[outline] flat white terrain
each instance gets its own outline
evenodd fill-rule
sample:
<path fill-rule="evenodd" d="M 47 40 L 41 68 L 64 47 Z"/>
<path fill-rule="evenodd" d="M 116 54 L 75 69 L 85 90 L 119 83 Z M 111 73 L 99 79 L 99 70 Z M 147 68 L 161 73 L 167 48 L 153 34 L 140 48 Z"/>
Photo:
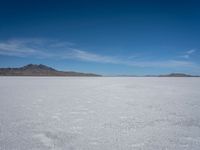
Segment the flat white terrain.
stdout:
<path fill-rule="evenodd" d="M 0 150 L 200 150 L 200 78 L 159 78 L 109 77 L 0 77 Z"/>

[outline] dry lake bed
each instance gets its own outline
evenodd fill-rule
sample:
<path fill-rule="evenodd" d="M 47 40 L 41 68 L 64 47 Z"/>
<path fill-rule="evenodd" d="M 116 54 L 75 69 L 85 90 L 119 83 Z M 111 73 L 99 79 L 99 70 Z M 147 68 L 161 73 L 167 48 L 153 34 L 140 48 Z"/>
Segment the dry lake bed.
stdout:
<path fill-rule="evenodd" d="M 144 78 L 140 77 L 0 77 L 0 150 L 199 150 L 200 146 L 200 78 L 160 78 L 156 77 L 152 78 L 148 77 Z"/>

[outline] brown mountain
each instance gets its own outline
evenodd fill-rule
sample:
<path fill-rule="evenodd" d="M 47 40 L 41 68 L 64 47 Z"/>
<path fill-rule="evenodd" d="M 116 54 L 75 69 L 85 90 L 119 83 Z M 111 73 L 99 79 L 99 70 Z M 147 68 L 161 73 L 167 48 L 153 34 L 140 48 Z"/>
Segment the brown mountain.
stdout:
<path fill-rule="evenodd" d="M 158 76 L 161 77 L 196 77 L 198 76 L 188 75 L 190 74 L 178 73 L 170 73 L 172 74 L 160 75 Z"/>
<path fill-rule="evenodd" d="M 47 66 L 40 64 L 39 65 L 35 64 L 31 64 L 18 68 L 0 68 L 0 76 L 100 76 L 100 75 L 89 73 L 84 73 L 69 71 L 59 71 Z"/>

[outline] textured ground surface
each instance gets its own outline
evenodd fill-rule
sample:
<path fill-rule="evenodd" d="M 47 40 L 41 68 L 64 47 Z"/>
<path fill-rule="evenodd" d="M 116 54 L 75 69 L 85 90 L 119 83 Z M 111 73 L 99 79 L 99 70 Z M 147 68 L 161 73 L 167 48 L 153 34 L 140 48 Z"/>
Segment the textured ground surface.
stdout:
<path fill-rule="evenodd" d="M 0 77 L 0 150 L 133 150 L 168 150 L 199 150 L 200 144 L 200 78 L 135 78 L 87 77 L 83 78 L 53 77 Z"/>

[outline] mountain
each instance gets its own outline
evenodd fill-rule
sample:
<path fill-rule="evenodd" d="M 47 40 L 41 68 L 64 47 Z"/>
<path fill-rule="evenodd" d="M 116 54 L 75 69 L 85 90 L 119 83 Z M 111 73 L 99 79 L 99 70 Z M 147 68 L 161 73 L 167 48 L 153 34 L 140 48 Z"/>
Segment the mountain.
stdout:
<path fill-rule="evenodd" d="M 193 75 L 181 73 L 169 73 L 171 74 L 157 75 L 120 75 L 106 76 L 109 77 L 200 77 L 199 75 Z"/>
<path fill-rule="evenodd" d="M 172 74 L 160 75 L 158 76 L 161 77 L 197 77 L 199 76 L 188 75 L 190 74 L 178 73 L 170 73 Z"/>
<path fill-rule="evenodd" d="M 90 73 L 85 73 L 69 71 L 59 71 L 53 68 L 49 67 L 45 65 L 39 64 L 40 65 L 34 64 L 29 64 L 27 65 L 22 67 L 16 68 L 0 68 L 0 76 L 101 76 L 101 75 Z M 117 77 L 200 77 L 200 76 L 196 76 L 182 73 L 169 73 L 171 74 L 159 75 L 148 75 L 144 76 L 126 75 L 117 75 Z"/>
<path fill-rule="evenodd" d="M 29 64 L 27 65 L 22 67 L 16 68 L 0 68 L 0 76 L 102 76 L 100 75 L 89 73 L 84 73 L 68 71 L 59 71 L 47 66 L 40 64 L 39 65 L 35 64 Z"/>

